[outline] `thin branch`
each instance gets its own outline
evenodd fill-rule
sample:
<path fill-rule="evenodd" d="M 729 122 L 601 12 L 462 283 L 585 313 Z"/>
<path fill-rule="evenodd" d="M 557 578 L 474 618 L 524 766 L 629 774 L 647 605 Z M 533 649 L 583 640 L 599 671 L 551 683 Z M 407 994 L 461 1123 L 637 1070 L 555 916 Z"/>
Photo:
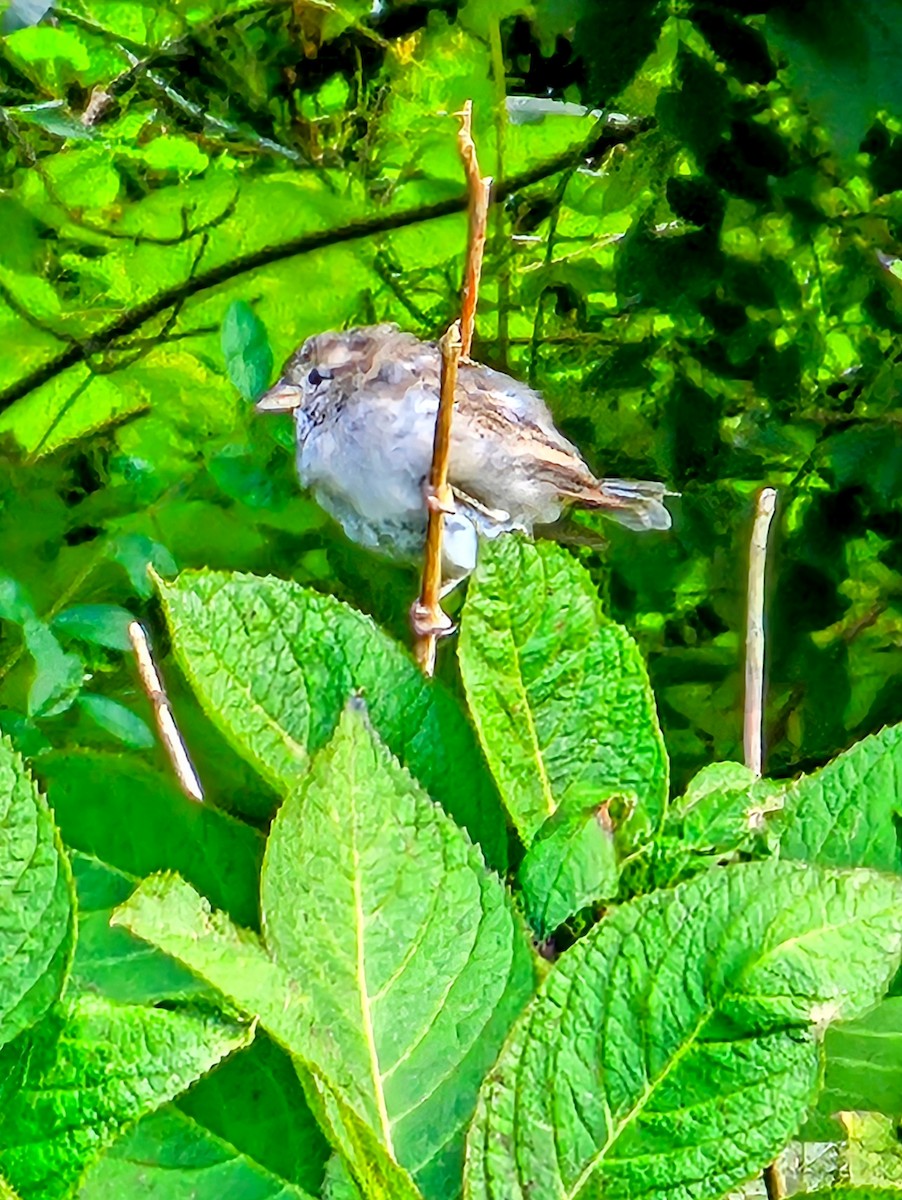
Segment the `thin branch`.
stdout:
<path fill-rule="evenodd" d="M 437 639 L 453 631 L 453 625 L 440 606 L 444 513 L 454 511 L 453 499 L 448 484 L 448 467 L 451 427 L 458 370 L 462 347 L 460 322 L 453 322 L 441 340 L 441 383 L 427 496 L 427 528 L 421 593 L 412 610 L 412 621 L 416 636 L 415 655 L 426 676 L 434 675 Z"/>
<path fill-rule="evenodd" d="M 128 625 L 128 634 L 135 653 L 139 675 L 142 685 L 154 709 L 158 731 L 180 786 L 188 798 L 202 803 L 204 799 L 203 791 L 177 726 L 160 676 L 153 659 L 144 629 L 136 620 Z"/>
<path fill-rule="evenodd" d="M 84 340 L 61 351 L 0 391 L 0 412 L 71 367 L 85 360 L 118 339 L 136 331 L 146 322 L 179 302 L 229 282 L 244 274 L 303 254 L 452 215 L 468 208 L 468 194 L 464 194 L 431 204 L 363 219 L 332 230 L 317 230 L 231 259 L 161 291 L 121 314 Z M 609 146 L 630 140 L 651 127 L 647 120 L 637 120 L 628 125 L 605 118 L 599 121 L 584 146 L 569 150 L 508 179 L 495 190 L 496 203 L 519 190 L 550 177 L 586 157 L 600 153 Z"/>
<path fill-rule="evenodd" d="M 764 586 L 768 536 L 776 505 L 777 493 L 774 488 L 763 488 L 758 495 L 749 552 L 748 595 L 746 641 L 745 695 L 743 732 L 745 764 L 758 776 L 762 775 L 763 755 L 763 718 L 765 639 L 764 618 Z"/>
<path fill-rule="evenodd" d="M 472 130 L 472 102 L 467 100 L 461 113 L 458 143 L 468 182 L 469 208 L 467 259 L 462 292 L 462 318 L 451 325 L 441 340 L 441 382 L 427 495 L 427 532 L 421 593 L 412 610 L 412 622 L 416 636 L 415 654 L 422 669 L 427 676 L 434 675 L 437 639 L 451 632 L 454 627 L 440 605 L 442 578 L 442 548 L 445 513 L 454 513 L 454 502 L 448 483 L 451 430 L 459 361 L 468 358 L 472 342 L 485 243 L 491 179 L 481 177 Z"/>
<path fill-rule="evenodd" d="M 492 177 L 481 177 L 475 145 L 472 135 L 472 101 L 468 99 L 465 103 L 461 115 L 461 124 L 458 136 L 458 143 L 467 179 L 469 202 L 468 208 L 469 218 L 468 246 L 466 268 L 462 293 L 462 305 L 460 326 L 461 356 L 469 360 L 475 326 L 475 318 L 485 245 L 489 204 L 491 195 Z"/>

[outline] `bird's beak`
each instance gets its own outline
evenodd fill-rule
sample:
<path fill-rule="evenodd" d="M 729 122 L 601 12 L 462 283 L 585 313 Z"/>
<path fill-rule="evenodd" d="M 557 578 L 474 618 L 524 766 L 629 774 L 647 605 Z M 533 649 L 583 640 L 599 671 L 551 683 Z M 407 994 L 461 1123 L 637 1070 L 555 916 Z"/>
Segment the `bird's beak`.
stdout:
<path fill-rule="evenodd" d="M 258 400 L 254 408 L 258 412 L 273 413 L 294 411 L 302 402 L 303 396 L 302 388 L 283 379 L 281 379 Z"/>

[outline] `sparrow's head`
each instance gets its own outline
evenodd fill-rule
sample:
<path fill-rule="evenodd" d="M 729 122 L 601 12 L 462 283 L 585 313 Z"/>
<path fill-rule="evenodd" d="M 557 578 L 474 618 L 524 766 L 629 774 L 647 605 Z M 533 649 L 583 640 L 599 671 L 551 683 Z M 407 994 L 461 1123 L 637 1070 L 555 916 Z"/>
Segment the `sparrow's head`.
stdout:
<path fill-rule="evenodd" d="M 257 401 L 256 410 L 262 412 L 288 412 L 307 407 L 323 398 L 328 392 L 333 380 L 343 383 L 353 382 L 353 376 L 367 376 L 382 348 L 399 333 L 396 325 L 384 324 L 338 332 L 330 331 L 309 338 L 289 358 L 278 381 Z"/>

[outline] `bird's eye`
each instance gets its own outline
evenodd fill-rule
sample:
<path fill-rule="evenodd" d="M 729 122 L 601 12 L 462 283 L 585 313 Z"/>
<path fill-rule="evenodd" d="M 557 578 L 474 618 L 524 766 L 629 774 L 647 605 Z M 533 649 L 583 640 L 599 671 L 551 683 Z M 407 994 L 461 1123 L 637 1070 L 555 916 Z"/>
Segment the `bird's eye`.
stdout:
<path fill-rule="evenodd" d="M 328 377 L 315 368 L 309 372 L 307 379 L 308 384 L 312 387 L 316 387 Z"/>

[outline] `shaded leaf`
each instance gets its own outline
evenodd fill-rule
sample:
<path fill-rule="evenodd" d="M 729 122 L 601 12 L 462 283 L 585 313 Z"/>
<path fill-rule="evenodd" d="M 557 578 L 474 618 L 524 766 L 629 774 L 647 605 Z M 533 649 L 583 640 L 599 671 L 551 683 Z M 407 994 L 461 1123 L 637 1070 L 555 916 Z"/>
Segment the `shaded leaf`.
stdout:
<path fill-rule="evenodd" d="M 825 1039 L 826 1063 L 824 1085 L 818 1104 L 819 1111 L 828 1114 L 851 1110 L 878 1111 L 894 1117 L 902 1113 L 902 997 L 888 997 L 870 1012 L 854 1021 L 838 1023 L 828 1030 Z"/>
<path fill-rule="evenodd" d="M 152 731 L 144 721 L 123 704 L 109 697 L 91 693 L 82 695 L 79 699 L 79 705 L 98 725 L 124 744 L 133 748 L 144 749 L 152 747 L 156 740 Z"/>
<path fill-rule="evenodd" d="M 134 1130 L 119 1139 L 101 1160 L 89 1170 L 78 1191 L 79 1200 L 163 1200 L 221 1200 L 226 1197 L 242 1200 L 310 1200 L 312 1194 L 268 1171 L 260 1164 L 173 1107 L 169 1106 L 141 1120 Z"/>
<path fill-rule="evenodd" d="M 131 643 L 126 630 L 135 617 L 126 609 L 114 604 L 88 604 L 72 606 L 63 610 L 51 620 L 51 629 L 57 634 L 120 650 L 131 650 Z"/>

